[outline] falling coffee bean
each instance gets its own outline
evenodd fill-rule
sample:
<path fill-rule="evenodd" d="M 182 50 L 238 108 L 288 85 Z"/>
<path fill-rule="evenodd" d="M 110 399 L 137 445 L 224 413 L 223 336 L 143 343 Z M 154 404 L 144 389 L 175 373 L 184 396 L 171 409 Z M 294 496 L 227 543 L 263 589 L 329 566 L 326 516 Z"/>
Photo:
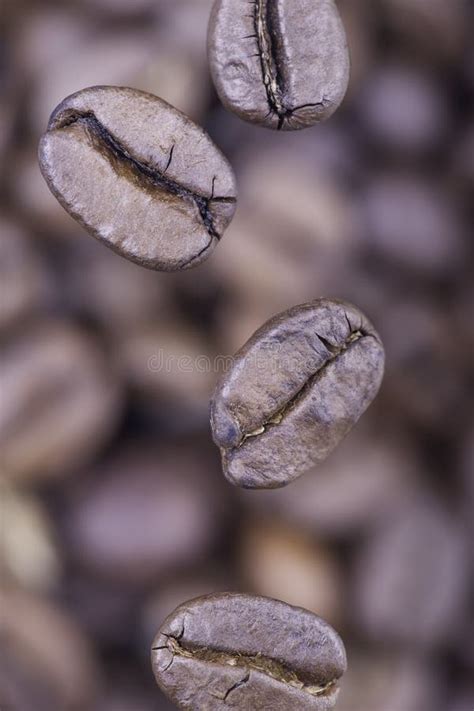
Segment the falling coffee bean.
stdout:
<path fill-rule="evenodd" d="M 357 308 L 343 302 L 320 299 L 311 303 L 293 308 L 275 317 L 260 328 L 234 357 L 232 367 L 223 377 L 216 389 L 211 406 L 211 423 L 214 441 L 221 449 L 224 473 L 231 483 L 247 488 L 273 488 L 284 486 L 327 456 L 351 429 L 376 395 L 382 380 L 384 367 L 384 350 L 379 337 L 371 324 Z"/>
<path fill-rule="evenodd" d="M 283 711 L 293 708 L 302 711 L 328 711 L 334 707 L 339 691 L 339 681 L 346 669 L 346 653 L 340 637 L 325 621 L 306 610 L 273 599 L 243 594 L 223 593 L 201 597 L 180 606 L 164 622 L 152 645 L 152 664 L 157 683 L 180 709 L 216 711 L 226 708 Z"/>
<path fill-rule="evenodd" d="M 211 17 L 209 29 L 209 60 L 216 89 L 224 105 L 245 120 L 278 130 L 302 129 L 329 118 L 342 102 L 348 86 L 350 63 L 345 31 L 334 0 L 216 0 Z"/>
<path fill-rule="evenodd" d="M 39 158 L 42 172 L 51 190 L 68 212 L 96 237 L 123 256 L 146 267 L 167 271 L 189 268 L 202 262 L 214 248 L 233 216 L 236 202 L 235 179 L 230 165 L 205 132 L 184 115 L 159 98 L 133 89 L 103 86 L 86 89 L 68 97 L 53 112 L 46 132 L 40 141 Z"/>

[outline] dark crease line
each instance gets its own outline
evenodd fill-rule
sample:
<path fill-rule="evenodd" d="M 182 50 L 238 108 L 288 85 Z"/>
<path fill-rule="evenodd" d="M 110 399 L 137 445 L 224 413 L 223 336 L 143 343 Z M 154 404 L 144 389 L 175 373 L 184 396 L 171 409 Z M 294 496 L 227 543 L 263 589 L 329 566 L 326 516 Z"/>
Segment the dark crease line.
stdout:
<path fill-rule="evenodd" d="M 237 445 L 226 450 L 228 452 L 232 452 L 244 446 L 247 441 L 263 435 L 271 428 L 279 426 L 289 412 L 294 409 L 305 394 L 319 379 L 330 364 L 336 361 L 339 356 L 347 351 L 358 343 L 361 339 L 373 335 L 360 330 L 354 331 L 351 326 L 351 331 L 348 337 L 342 346 L 334 346 L 326 339 L 318 334 L 318 337 L 330 354 L 330 355 L 320 368 L 311 375 L 285 405 L 275 412 L 269 415 L 266 421 L 261 424 L 257 430 L 258 434 L 244 433 L 241 440 Z"/>
<path fill-rule="evenodd" d="M 65 128 L 76 123 L 83 124 L 86 128 L 95 138 L 99 138 L 115 159 L 133 169 L 143 178 L 151 182 L 154 186 L 162 189 L 185 200 L 191 200 L 198 208 L 203 224 L 211 237 L 219 240 L 221 236 L 215 228 L 213 215 L 210 209 L 210 202 L 234 203 L 236 198 L 226 197 L 203 196 L 186 188 L 165 175 L 172 161 L 175 145 L 172 146 L 165 170 L 162 172 L 133 157 L 118 139 L 103 126 L 92 112 L 79 113 L 73 112 L 66 115 L 55 123 L 54 128 L 58 129 Z"/>
<path fill-rule="evenodd" d="M 287 110 L 283 103 L 284 83 L 280 70 L 280 58 L 276 49 L 278 44 L 277 40 L 275 19 L 270 4 L 271 0 L 255 0 L 254 21 L 255 33 L 257 37 L 258 55 L 260 61 L 263 81 L 265 88 L 270 109 L 281 119 L 285 115 Z"/>
<path fill-rule="evenodd" d="M 197 260 L 209 249 L 212 244 L 212 240 L 213 236 L 211 234 L 211 240 L 196 254 L 186 261 L 180 263 L 179 265 L 180 269 L 183 269 L 192 265 L 193 262 Z"/>
<path fill-rule="evenodd" d="M 168 161 L 165 169 L 163 174 L 165 174 L 169 168 L 171 164 L 175 147 L 175 144 L 173 144 L 173 146 L 171 148 Z"/>
<path fill-rule="evenodd" d="M 283 41 L 278 26 L 278 8 L 276 0 L 255 0 L 254 21 L 255 35 L 249 35 L 245 38 L 257 37 L 258 53 L 252 56 L 258 57 L 260 61 L 262 76 L 271 113 L 275 113 L 278 118 L 277 130 L 282 130 L 285 122 L 290 122 L 294 113 L 305 108 L 324 108 L 326 103 L 324 99 L 320 102 L 308 103 L 294 107 L 287 106 L 285 101 L 286 85 L 283 71 L 284 59 L 281 55 L 280 45 Z"/>
<path fill-rule="evenodd" d="M 287 666 L 277 660 L 257 654 L 253 656 L 239 653 L 233 654 L 227 651 L 222 651 L 208 647 L 190 647 L 183 644 L 180 639 L 172 635 L 165 635 L 168 639 L 168 648 L 173 657 L 172 662 L 175 657 L 200 661 L 210 664 L 228 665 L 235 669 L 239 667 L 246 670 L 245 676 L 232 685 L 221 700 L 225 702 L 227 698 L 232 691 L 248 682 L 252 671 L 258 672 L 292 688 L 316 697 L 326 696 L 336 688 L 338 683 L 338 677 L 322 684 L 317 682 L 313 684 L 305 681 L 295 671 L 291 671 Z M 169 669 L 171 662 L 165 670 Z"/>
<path fill-rule="evenodd" d="M 248 671 L 243 678 L 239 681 L 235 683 L 228 689 L 223 698 L 223 701 L 226 702 L 230 694 L 234 691 L 248 682 L 250 677 L 250 671 Z"/>

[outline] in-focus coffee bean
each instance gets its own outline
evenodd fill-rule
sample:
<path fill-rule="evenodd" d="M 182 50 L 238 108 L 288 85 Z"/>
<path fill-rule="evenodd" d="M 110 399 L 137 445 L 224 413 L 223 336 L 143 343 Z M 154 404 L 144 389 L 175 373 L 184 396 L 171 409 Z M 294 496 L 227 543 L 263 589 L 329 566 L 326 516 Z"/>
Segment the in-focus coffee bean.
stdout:
<path fill-rule="evenodd" d="M 158 684 L 179 708 L 194 711 L 216 711 L 229 708 L 255 710 L 287 711 L 292 708 L 302 711 L 328 711 L 334 707 L 339 691 L 339 681 L 346 669 L 346 656 L 344 646 L 339 636 L 325 621 L 306 610 L 273 599 L 243 594 L 223 593 L 201 597 L 180 606 L 164 622 L 152 645 L 152 666 Z"/>
<path fill-rule="evenodd" d="M 311 303 L 293 308 L 273 318 L 258 330 L 236 355 L 231 369 L 222 378 L 215 391 L 211 406 L 211 424 L 214 440 L 221 450 L 224 473 L 231 483 L 247 488 L 273 488 L 284 486 L 327 456 L 351 429 L 376 395 L 382 380 L 384 368 L 384 350 L 379 337 L 372 325 L 360 311 L 351 305 L 338 301 L 320 299 Z"/>
<path fill-rule="evenodd" d="M 223 104 L 245 120 L 278 130 L 292 130 L 305 128 L 330 117 L 343 100 L 349 81 L 350 63 L 345 31 L 334 0 L 216 0 L 211 16 L 208 41 L 210 66 L 216 89 Z"/>
<path fill-rule="evenodd" d="M 86 89 L 67 97 L 53 112 L 46 132 L 40 141 L 39 156 L 41 170 L 51 190 L 68 212 L 96 237 L 123 256 L 146 267 L 167 271 L 185 269 L 200 263 L 211 253 L 232 218 L 236 203 L 235 179 L 230 165 L 205 132 L 184 115 L 159 98 L 133 89 L 103 86 Z"/>

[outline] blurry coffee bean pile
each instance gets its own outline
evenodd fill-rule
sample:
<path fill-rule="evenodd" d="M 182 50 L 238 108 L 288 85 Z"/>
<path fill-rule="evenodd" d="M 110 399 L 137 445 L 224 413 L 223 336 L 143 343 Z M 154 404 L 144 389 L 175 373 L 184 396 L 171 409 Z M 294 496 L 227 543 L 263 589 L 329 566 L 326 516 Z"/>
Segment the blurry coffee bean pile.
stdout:
<path fill-rule="evenodd" d="M 474 707 L 473 563 L 474 443 L 473 197 L 474 177 L 474 8 L 470 0 L 338 0 L 350 42 L 353 66 L 349 96 L 330 122 L 299 133 L 279 134 L 246 124 L 224 110 L 211 89 L 204 44 L 211 0 L 4 0 L 0 60 L 0 157 L 2 165 L 0 223 L 0 413 L 1 493 L 0 708 L 4 711 L 163 711 L 171 708 L 154 683 L 148 652 L 157 628 L 178 603 L 208 592 L 230 590 L 260 593 L 303 606 L 328 620 L 346 641 L 349 665 L 338 706 L 339 711 L 472 711 Z M 50 194 L 37 166 L 36 147 L 52 108 L 69 93 L 97 83 L 130 86 L 160 95 L 204 126 L 235 167 L 241 192 L 236 217 L 213 256 L 195 271 L 173 275 L 150 272 L 123 260 L 82 231 Z M 325 463 L 282 491 L 239 491 L 225 482 L 209 430 L 208 407 L 223 356 L 231 355 L 270 315 L 322 295 L 352 300 L 374 321 L 387 349 L 386 375 L 379 397 L 355 429 Z"/>

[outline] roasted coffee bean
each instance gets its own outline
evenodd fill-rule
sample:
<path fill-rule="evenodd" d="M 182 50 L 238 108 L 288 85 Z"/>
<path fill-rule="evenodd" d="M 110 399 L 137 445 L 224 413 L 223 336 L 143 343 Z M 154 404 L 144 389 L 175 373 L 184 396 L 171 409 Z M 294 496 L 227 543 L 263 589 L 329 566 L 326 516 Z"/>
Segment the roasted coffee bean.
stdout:
<path fill-rule="evenodd" d="M 118 583 L 123 589 L 148 585 L 165 577 L 170 571 L 196 563 L 200 565 L 210 555 L 219 536 L 220 525 L 226 513 L 226 487 L 221 488 L 215 478 L 212 460 L 207 449 L 199 445 L 199 441 L 183 438 L 174 444 L 162 445 L 152 451 L 146 439 L 134 446 L 126 447 L 98 466 L 89 483 L 78 487 L 76 496 L 65 516 L 63 539 L 69 544 L 72 555 L 92 577 Z"/>
<path fill-rule="evenodd" d="M 16 329 L 8 339 L 3 339 L 0 360 L 0 449 L 2 453 L 1 478 L 32 483 L 64 476 L 91 460 L 109 440 L 118 425 L 123 403 L 122 388 L 114 370 L 96 338 L 64 320 L 43 320 L 23 325 L 22 331 Z"/>
<path fill-rule="evenodd" d="M 354 425 L 376 395 L 382 380 L 384 365 L 384 349 L 372 325 L 358 309 L 342 302 L 320 299 L 311 303 L 293 308 L 273 318 L 260 328 L 234 357 L 232 367 L 217 386 L 211 406 L 211 423 L 214 441 L 221 449 L 224 473 L 231 483 L 248 488 L 276 488 L 287 484 L 319 461 L 323 461 Z"/>
<path fill-rule="evenodd" d="M 305 128 L 330 117 L 339 106 L 345 95 L 349 79 L 350 63 L 345 32 L 334 0 L 250 0 L 216 0 L 211 17 L 209 31 L 209 60 L 216 89 L 224 105 L 245 120 L 278 130 L 293 130 Z"/>
<path fill-rule="evenodd" d="M 331 624 L 336 626 L 341 619 L 341 613 L 344 608 L 346 586 L 340 574 L 338 562 L 329 546 L 316 543 L 311 533 L 301 531 L 297 527 L 263 516 L 259 511 L 257 516 L 246 516 L 237 540 L 239 568 L 249 590 L 257 594 L 284 600 L 290 604 L 302 607 L 321 616 Z M 281 492 L 244 492 L 246 496 L 252 499 L 259 493 L 263 500 L 276 493 L 288 494 L 288 490 Z"/>
<path fill-rule="evenodd" d="M 389 515 L 373 529 L 372 535 L 360 549 L 354 565 L 354 591 L 351 597 L 353 618 L 366 636 L 381 644 L 403 647 L 410 650 L 434 650 L 452 642 L 468 617 L 466 592 L 469 566 L 468 553 L 460 524 L 425 493 L 422 500 L 415 500 Z"/>
<path fill-rule="evenodd" d="M 0 616 L 2 644 L 2 661 L 0 665 L 0 708 L 4 711 L 49 711 L 56 709 L 63 711 L 78 711 L 91 708 L 101 682 L 101 669 L 93 645 L 73 616 L 56 601 L 33 595 L 20 587 L 7 585 L 2 577 Z"/>
<path fill-rule="evenodd" d="M 68 212 L 96 237 L 123 256 L 146 267 L 167 271 L 189 268 L 202 262 L 217 244 L 235 211 L 235 181 L 231 167 L 206 133 L 183 114 L 159 98 L 133 89 L 103 86 L 86 89 L 68 97 L 53 112 L 47 130 L 40 141 L 39 158 L 42 172 L 51 190 Z"/>
<path fill-rule="evenodd" d="M 328 711 L 334 707 L 339 691 L 339 680 L 346 669 L 346 656 L 343 644 L 336 632 L 323 620 L 306 610 L 269 598 L 242 594 L 222 593 L 195 599 L 180 606 L 164 622 L 152 645 L 152 665 L 157 682 L 161 688 L 181 709 L 214 711 L 227 708 L 282 711 L 294 708 L 300 711 Z"/>
<path fill-rule="evenodd" d="M 375 650 L 366 644 L 362 647 L 353 645 L 347 650 L 351 663 L 348 671 L 344 678 L 344 682 L 337 705 L 337 711 L 447 711 L 446 705 L 442 703 L 443 693 L 442 675 L 438 666 L 431 656 L 424 658 L 410 650 L 389 649 L 388 645 L 384 644 Z"/>

